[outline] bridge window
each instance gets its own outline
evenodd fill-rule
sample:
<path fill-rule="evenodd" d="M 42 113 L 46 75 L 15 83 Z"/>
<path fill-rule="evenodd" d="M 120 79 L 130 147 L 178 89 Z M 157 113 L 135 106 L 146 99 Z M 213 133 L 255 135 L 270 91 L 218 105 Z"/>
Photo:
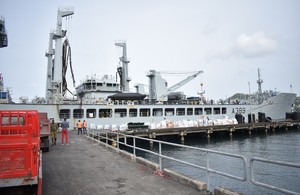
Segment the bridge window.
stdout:
<path fill-rule="evenodd" d="M 195 115 L 202 115 L 203 113 L 203 109 L 201 108 L 195 108 Z"/>
<path fill-rule="evenodd" d="M 187 115 L 193 115 L 193 108 L 187 108 Z"/>
<path fill-rule="evenodd" d="M 185 114 L 185 108 L 177 108 L 176 111 L 176 115 L 179 116 L 184 116 Z"/>
<path fill-rule="evenodd" d="M 133 108 L 135 109 L 129 109 L 129 117 L 137 117 L 137 109 Z"/>
<path fill-rule="evenodd" d="M 83 118 L 84 114 L 84 110 L 82 109 L 74 109 L 73 112 L 73 118 L 78 119 L 79 118 Z"/>
<path fill-rule="evenodd" d="M 146 109 L 140 109 L 140 117 L 149 117 L 150 115 L 150 109 L 148 108 L 144 108 Z"/>
<path fill-rule="evenodd" d="M 69 119 L 70 117 L 70 109 L 62 109 L 59 111 L 59 115 L 60 119 L 65 119 L 63 118 Z"/>
<path fill-rule="evenodd" d="M 96 116 L 96 109 L 87 109 L 86 112 L 86 118 L 95 118 Z"/>
<path fill-rule="evenodd" d="M 99 118 L 111 118 L 112 116 L 112 109 L 99 109 Z"/>
<path fill-rule="evenodd" d="M 166 108 L 165 111 L 165 116 L 174 116 L 174 108 Z"/>
<path fill-rule="evenodd" d="M 116 118 L 120 118 L 121 117 L 122 118 L 127 116 L 127 109 L 115 109 L 115 116 Z"/>
<path fill-rule="evenodd" d="M 162 116 L 163 114 L 163 109 L 161 108 L 154 108 L 153 111 L 152 116 Z"/>
<path fill-rule="evenodd" d="M 204 108 L 204 113 L 208 115 L 212 114 L 212 108 Z"/>

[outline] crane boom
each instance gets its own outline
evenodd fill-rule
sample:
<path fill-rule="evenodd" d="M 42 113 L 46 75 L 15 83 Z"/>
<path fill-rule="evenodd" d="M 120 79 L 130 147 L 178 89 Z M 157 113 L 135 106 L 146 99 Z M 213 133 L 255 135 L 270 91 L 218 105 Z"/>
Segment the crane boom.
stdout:
<path fill-rule="evenodd" d="M 172 92 L 184 85 L 195 78 L 200 74 L 204 72 L 203 71 L 199 71 L 195 73 L 194 74 L 189 76 L 183 80 L 179 82 L 168 88 L 168 92 Z"/>
<path fill-rule="evenodd" d="M 204 72 L 202 71 L 198 71 L 190 72 L 188 73 L 193 75 L 191 75 L 179 82 L 168 88 L 167 85 L 167 81 L 161 77 L 161 74 L 174 74 L 174 72 L 169 73 L 171 72 L 170 71 L 166 72 L 162 72 L 153 70 L 149 70 L 146 74 L 149 78 L 149 100 L 150 102 L 161 101 L 167 101 L 167 96 L 174 91 L 187 83 L 195 78 L 200 74 Z M 176 74 L 187 74 L 187 72 L 183 73 L 184 72 L 176 72 Z"/>

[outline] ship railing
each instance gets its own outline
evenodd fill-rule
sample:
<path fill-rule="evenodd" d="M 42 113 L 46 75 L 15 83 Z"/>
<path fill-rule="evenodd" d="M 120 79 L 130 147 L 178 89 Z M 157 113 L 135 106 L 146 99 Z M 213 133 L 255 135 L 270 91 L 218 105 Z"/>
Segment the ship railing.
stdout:
<path fill-rule="evenodd" d="M 104 132 L 104 130 L 89 130 L 88 136 L 98 140 L 105 140 L 104 142 L 107 146 L 111 143 L 116 143 L 116 148 L 120 150 L 120 145 L 123 145 L 132 149 L 133 156 L 136 157 L 137 155 L 137 151 L 142 151 L 154 155 L 158 157 L 159 170 L 156 170 L 163 174 L 164 166 L 163 159 L 166 159 L 180 163 L 205 171 L 206 175 L 205 177 L 208 190 L 210 185 L 210 177 L 214 174 L 220 175 L 229 178 L 240 181 L 247 181 L 246 162 L 246 158 L 240 155 L 232 154 L 224 152 L 207 149 L 199 148 L 191 146 L 183 145 L 157 140 L 141 137 L 129 135 L 117 132 Z M 176 158 L 164 154 L 162 145 L 173 146 L 188 149 L 192 149 L 200 152 L 205 155 L 206 161 L 203 163 L 206 165 L 201 165 Z M 228 173 L 224 171 L 219 170 L 211 166 L 215 160 L 215 155 L 226 157 L 239 161 L 238 167 L 240 172 L 235 174 Z M 140 147 L 136 145 L 138 140 L 142 140 L 147 141 L 154 144 L 154 143 L 158 144 L 158 148 L 159 148 L 157 152 Z M 126 141 L 130 138 L 133 140 L 131 145 Z"/>

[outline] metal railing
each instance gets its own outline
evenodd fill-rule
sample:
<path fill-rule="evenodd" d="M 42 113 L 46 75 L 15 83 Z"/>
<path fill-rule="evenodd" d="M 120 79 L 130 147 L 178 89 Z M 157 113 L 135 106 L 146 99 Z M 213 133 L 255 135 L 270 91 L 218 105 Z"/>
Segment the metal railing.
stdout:
<path fill-rule="evenodd" d="M 270 164 L 274 164 L 283 166 L 296 168 L 300 168 L 300 164 L 286 162 L 280 161 L 269 160 L 261 158 L 255 157 L 250 158 L 249 167 L 247 169 L 247 160 L 244 156 L 235 154 L 207 149 L 184 145 L 173 143 L 157 140 L 141 137 L 129 135 L 117 132 L 105 132 L 102 130 L 89 130 L 88 136 L 98 140 L 105 140 L 106 146 L 109 146 L 109 140 L 111 143 L 116 142 L 116 148 L 120 150 L 120 144 L 133 149 L 133 155 L 135 159 L 137 151 L 141 151 L 155 155 L 159 158 L 159 171 L 163 171 L 164 166 L 163 163 L 163 159 L 167 159 L 187 165 L 198 169 L 206 171 L 206 178 L 207 190 L 209 190 L 210 182 L 210 178 L 211 174 L 216 174 L 225 177 L 244 182 L 249 180 L 246 174 L 250 172 L 250 179 L 252 184 L 276 191 L 281 192 L 288 194 L 300 194 L 299 192 L 296 192 L 271 185 L 255 180 L 254 175 L 255 171 L 254 166 L 254 162 L 257 161 L 264 163 Z M 162 154 L 162 145 L 166 145 L 178 147 L 200 151 L 206 153 L 206 161 L 205 166 L 203 166 L 188 162 L 187 161 L 178 159 Z M 241 167 L 239 171 L 241 171 L 240 175 L 232 174 L 211 168 L 212 157 L 216 155 L 229 157 L 233 159 L 239 159 Z M 158 152 L 153 151 L 142 148 L 137 146 L 136 143 L 137 140 L 141 140 L 148 141 L 151 143 L 158 143 Z M 126 142 L 129 137 L 133 140 L 131 145 Z M 120 138 L 124 139 L 123 143 Z"/>
<path fill-rule="evenodd" d="M 300 168 L 300 164 L 298 164 L 287 162 L 271 160 L 266 159 L 257 157 L 253 157 L 251 158 L 250 159 L 250 176 L 251 182 L 255 185 L 263 187 L 269 189 L 284 193 L 288 194 L 299 195 L 300 193 L 274 186 L 275 185 L 272 185 L 255 180 L 254 175 L 254 165 L 255 161 L 269 164 L 273 164 L 281 166 L 288 167 Z"/>
<path fill-rule="evenodd" d="M 107 146 L 109 143 L 109 141 L 116 143 L 116 147 L 120 150 L 120 144 L 133 149 L 133 154 L 135 158 L 137 151 L 141 151 L 152 154 L 158 157 L 159 161 L 159 169 L 158 171 L 162 172 L 164 167 L 163 163 L 163 159 L 167 159 L 187 165 L 198 169 L 206 171 L 206 181 L 207 187 L 209 190 L 210 182 L 210 178 L 211 174 L 215 174 L 219 175 L 240 181 L 247 181 L 246 162 L 246 158 L 240 155 L 232 154 L 224 152 L 207 149 L 200 148 L 172 143 L 163 141 L 146 138 L 135 136 L 114 132 L 103 132 L 103 130 L 89 130 L 88 136 L 95 138 L 100 141 L 100 139 L 104 139 Z M 205 166 L 203 166 L 188 162 L 187 161 L 178 159 L 162 154 L 162 145 L 166 145 L 184 148 L 200 151 L 206 154 L 206 161 Z M 237 175 L 230 174 L 222 171 L 211 168 L 212 157 L 211 156 L 212 154 L 216 155 L 225 156 L 236 159 L 239 159 L 242 168 L 241 171 L 241 176 Z M 141 140 L 148 141 L 151 143 L 158 143 L 158 152 L 153 151 L 142 148 L 137 146 L 136 143 L 137 140 Z M 132 138 L 132 145 L 128 144 L 127 141 L 128 138 Z M 115 134 L 115 139 L 109 138 L 109 135 L 112 135 Z M 120 137 L 124 139 L 124 142 L 120 141 Z"/>

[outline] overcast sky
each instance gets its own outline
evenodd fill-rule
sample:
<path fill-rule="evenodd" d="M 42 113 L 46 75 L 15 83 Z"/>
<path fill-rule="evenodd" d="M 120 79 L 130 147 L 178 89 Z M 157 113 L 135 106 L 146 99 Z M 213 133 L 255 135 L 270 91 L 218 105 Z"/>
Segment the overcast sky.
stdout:
<path fill-rule="evenodd" d="M 239 92 L 244 93 L 249 93 L 249 81 L 251 92 L 257 91 L 257 69 L 260 68 L 263 85 L 262 90 L 275 90 L 283 92 L 294 92 L 300 95 L 300 0 L 176 0 L 94 0 L 77 1 L 65 0 L 28 0 L 24 1 L 10 0 L 0 0 L 0 13 L 5 19 L 5 23 L 8 36 L 8 48 L 0 48 L 0 71 L 4 78 L 4 83 L 12 92 L 13 100 L 17 100 L 22 96 L 26 96 L 30 99 L 36 96 L 45 97 L 47 59 L 44 54 L 48 47 L 49 31 L 56 28 L 57 9 L 61 6 L 74 6 L 74 15 L 69 20 L 63 19 L 63 28 L 68 30 L 68 35 L 72 49 L 72 59 L 75 77 L 77 85 L 88 75 L 97 74 L 115 75 L 122 49 L 117 48 L 114 44 L 116 40 L 126 40 L 128 57 L 131 61 L 129 65 L 129 75 L 132 79 L 131 84 L 141 83 L 148 84 L 148 80 L 145 75 L 146 71 L 153 69 L 159 71 L 193 71 L 204 70 L 203 74 L 180 89 L 190 96 L 196 96 L 202 82 L 208 98 L 214 99 L 225 98 Z M 185 78 L 179 77 L 164 75 L 169 82 L 169 86 Z M 71 81 L 68 85 L 73 92 Z"/>

